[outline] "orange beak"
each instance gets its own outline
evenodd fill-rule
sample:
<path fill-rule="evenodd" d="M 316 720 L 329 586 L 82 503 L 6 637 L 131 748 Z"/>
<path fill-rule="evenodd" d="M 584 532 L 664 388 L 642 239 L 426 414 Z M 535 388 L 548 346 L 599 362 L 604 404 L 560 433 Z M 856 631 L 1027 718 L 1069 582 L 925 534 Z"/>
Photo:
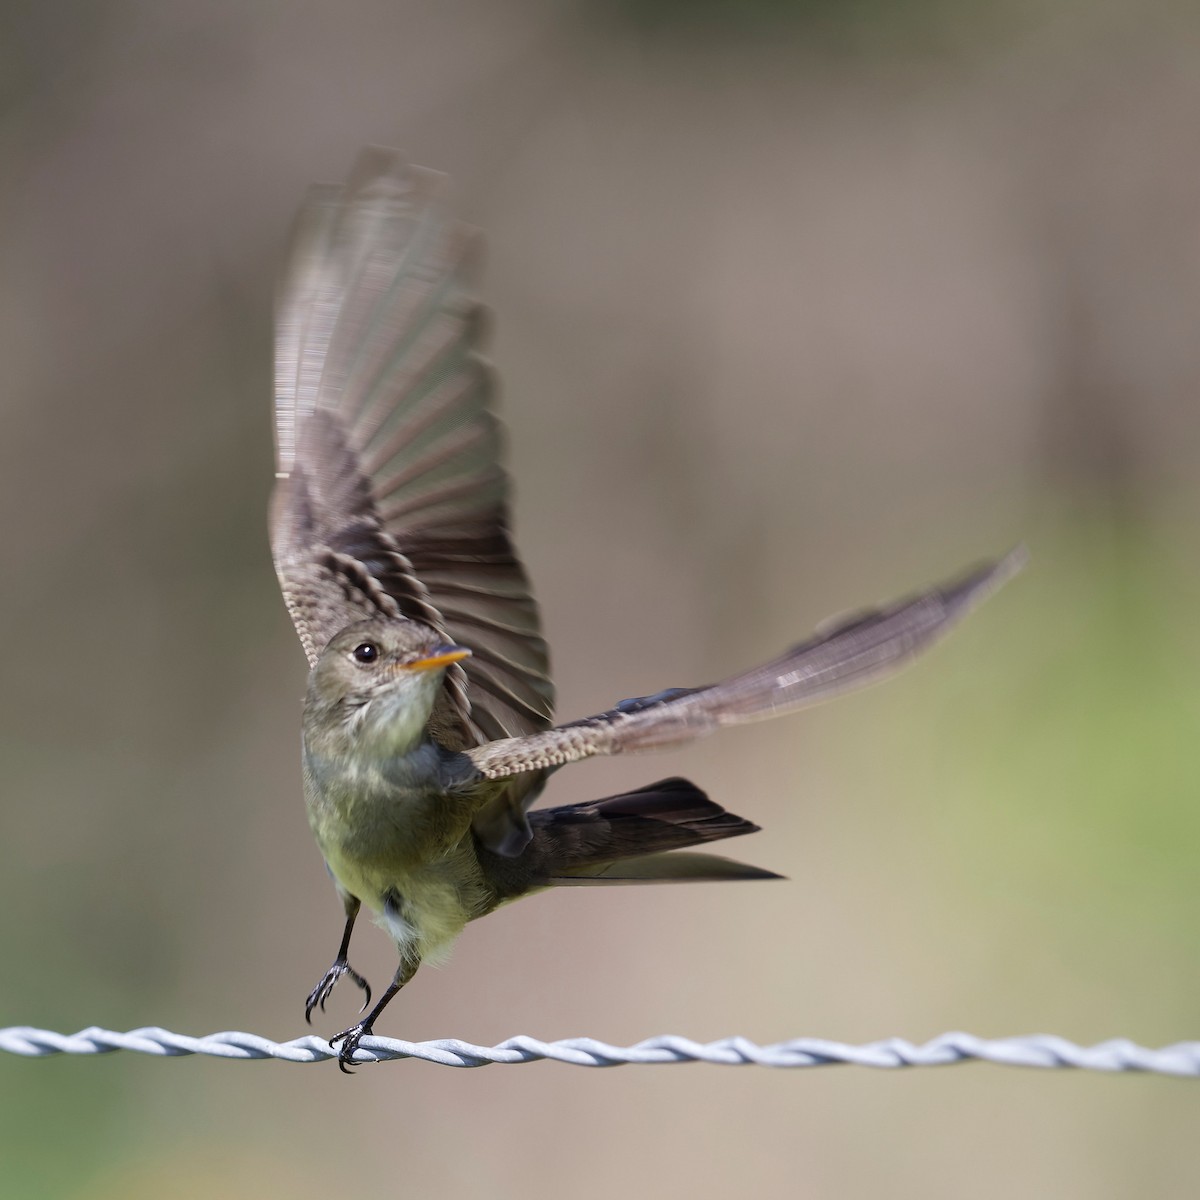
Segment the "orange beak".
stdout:
<path fill-rule="evenodd" d="M 429 655 L 404 665 L 404 669 L 416 671 L 422 671 L 441 668 L 471 656 L 472 651 L 465 647 L 454 645 L 445 645 L 437 648 Z"/>

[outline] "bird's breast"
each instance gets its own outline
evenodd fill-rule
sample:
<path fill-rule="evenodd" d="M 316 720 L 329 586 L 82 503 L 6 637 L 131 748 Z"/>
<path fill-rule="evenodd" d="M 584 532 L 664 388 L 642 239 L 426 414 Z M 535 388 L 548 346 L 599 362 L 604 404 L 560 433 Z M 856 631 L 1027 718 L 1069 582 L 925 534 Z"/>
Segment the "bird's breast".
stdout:
<path fill-rule="evenodd" d="M 447 791 L 441 784 L 433 761 L 388 761 L 379 763 L 352 756 L 324 756 L 306 752 L 304 763 L 305 790 L 310 826 L 328 862 L 333 857 L 373 866 L 414 867 L 444 855 L 463 839 L 470 827 L 474 806 L 469 795 Z"/>
<path fill-rule="evenodd" d="M 304 760 L 305 789 L 310 826 L 328 867 L 342 888 L 374 910 L 402 948 L 410 943 L 425 957 L 448 945 L 467 921 L 487 910 L 489 894 L 482 879 L 469 828 L 479 799 L 442 785 L 435 761 L 429 756 L 376 763 L 348 757 L 321 756 L 306 749 Z"/>

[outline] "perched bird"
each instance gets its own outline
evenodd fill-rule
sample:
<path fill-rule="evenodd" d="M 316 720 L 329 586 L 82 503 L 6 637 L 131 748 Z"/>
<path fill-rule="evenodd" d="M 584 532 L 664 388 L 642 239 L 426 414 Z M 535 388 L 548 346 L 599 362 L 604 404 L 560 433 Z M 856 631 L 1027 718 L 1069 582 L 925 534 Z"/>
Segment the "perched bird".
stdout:
<path fill-rule="evenodd" d="M 675 778 L 595 802 L 529 810 L 553 769 L 583 758 L 683 745 L 722 726 L 783 714 L 880 678 L 918 654 L 1021 567 L 1023 551 L 888 607 L 846 619 L 764 665 L 710 686 L 670 690 L 620 703 L 607 712 L 555 727 L 548 655 L 528 581 L 512 545 L 491 372 L 479 353 L 485 315 L 471 287 L 478 236 L 446 215 L 441 175 L 406 164 L 391 151 L 368 150 L 344 186 L 314 188 L 299 213 L 278 306 L 275 393 L 277 472 L 270 522 L 273 556 L 282 591 L 311 667 L 303 716 L 303 778 L 310 824 L 345 908 L 345 929 L 335 960 L 307 998 L 306 1018 L 346 975 L 371 999 L 369 986 L 347 961 L 352 928 L 364 902 L 396 941 L 400 963 L 391 984 L 362 1020 L 336 1036 L 343 1071 L 389 1002 L 425 959 L 442 955 L 467 923 L 524 894 L 558 885 L 773 878 L 771 873 L 689 848 L 755 831 L 757 826 L 722 809 L 689 781 Z"/>

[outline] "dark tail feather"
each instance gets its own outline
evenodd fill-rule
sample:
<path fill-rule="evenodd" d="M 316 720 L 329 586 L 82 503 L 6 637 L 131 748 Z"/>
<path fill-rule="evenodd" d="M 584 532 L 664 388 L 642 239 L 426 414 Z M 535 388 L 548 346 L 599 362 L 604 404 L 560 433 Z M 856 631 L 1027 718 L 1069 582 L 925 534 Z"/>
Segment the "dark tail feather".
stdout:
<path fill-rule="evenodd" d="M 721 808 L 687 780 L 672 777 L 636 791 L 596 801 L 529 812 L 532 839 L 525 852 L 511 862 L 525 885 L 508 894 L 541 886 L 780 878 L 772 873 L 710 854 L 670 852 L 757 831 L 760 827 Z"/>
<path fill-rule="evenodd" d="M 681 850 L 619 859 L 611 863 L 578 866 L 551 877 L 547 882 L 554 886 L 575 886 L 723 881 L 727 880 L 780 879 L 784 877 L 776 873 L 718 855 Z"/>

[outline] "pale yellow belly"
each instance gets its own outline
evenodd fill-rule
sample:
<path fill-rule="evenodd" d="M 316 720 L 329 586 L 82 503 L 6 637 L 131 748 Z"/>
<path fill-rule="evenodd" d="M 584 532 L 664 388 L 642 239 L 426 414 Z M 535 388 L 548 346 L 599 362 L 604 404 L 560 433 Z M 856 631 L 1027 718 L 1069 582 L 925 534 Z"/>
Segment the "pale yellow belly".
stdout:
<path fill-rule="evenodd" d="M 435 860 L 401 869 L 385 869 L 363 864 L 339 854 L 335 847 L 326 854 L 326 862 L 340 886 L 376 913 L 376 923 L 390 932 L 401 952 L 415 952 L 424 962 L 445 957 L 453 942 L 468 921 L 486 911 L 486 894 L 475 858 L 469 847 L 464 845 Z M 394 894 L 400 897 L 399 906 L 387 906 L 386 897 Z"/>

